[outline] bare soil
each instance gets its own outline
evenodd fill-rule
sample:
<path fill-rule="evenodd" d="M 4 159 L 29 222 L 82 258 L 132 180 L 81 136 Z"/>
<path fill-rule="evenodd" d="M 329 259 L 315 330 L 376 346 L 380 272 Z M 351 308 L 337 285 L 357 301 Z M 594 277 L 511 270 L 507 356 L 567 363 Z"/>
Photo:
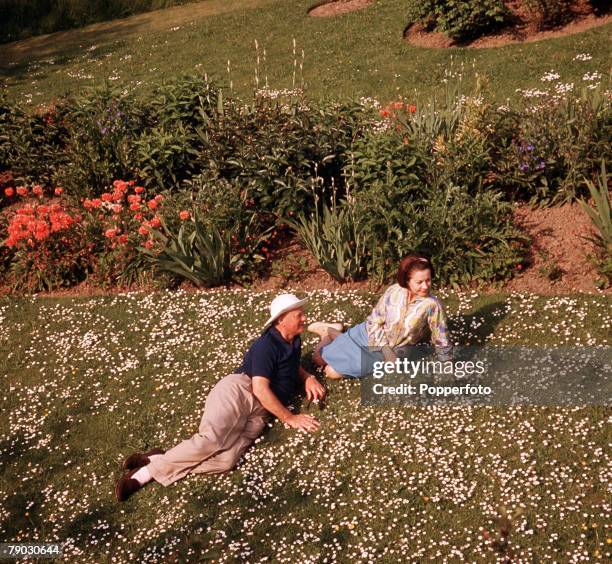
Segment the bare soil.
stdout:
<path fill-rule="evenodd" d="M 333 1 L 332 1 L 321 4 L 314 7 L 308 11 L 308 15 L 315 17 L 322 17 L 335 16 L 363 9 L 372 4 L 374 0 L 339 0 Z"/>
<path fill-rule="evenodd" d="M 421 24 L 414 24 L 405 29 L 404 39 L 414 46 L 430 48 L 446 48 L 457 47 L 484 48 L 497 47 L 509 44 L 531 42 L 578 33 L 599 26 L 604 25 L 612 21 L 612 14 L 595 14 L 588 0 L 580 0 L 575 6 L 573 19 L 565 25 L 552 29 L 540 30 L 537 20 L 534 15 L 523 7 L 523 2 L 515 1 L 507 3 L 514 19 L 514 24 L 490 35 L 484 36 L 470 42 L 462 43 L 457 42 L 440 32 L 427 32 Z"/>
<path fill-rule="evenodd" d="M 531 209 L 526 206 L 519 206 L 515 213 L 515 223 L 526 232 L 532 241 L 527 259 L 528 265 L 504 286 L 504 290 L 527 292 L 542 294 L 561 294 L 577 292 L 592 293 L 600 293 L 594 285 L 599 276 L 594 264 L 589 257 L 594 256 L 596 252 L 595 246 L 588 238 L 595 234 L 591 221 L 579 205 L 574 203 L 554 208 Z M 605 293 L 612 293 L 609 288 Z"/>

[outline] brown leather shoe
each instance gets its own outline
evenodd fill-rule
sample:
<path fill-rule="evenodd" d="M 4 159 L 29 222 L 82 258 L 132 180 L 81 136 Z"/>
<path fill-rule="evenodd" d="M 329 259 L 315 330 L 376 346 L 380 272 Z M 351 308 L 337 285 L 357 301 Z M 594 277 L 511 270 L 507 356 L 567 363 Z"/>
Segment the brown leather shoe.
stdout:
<path fill-rule="evenodd" d="M 134 469 L 138 469 L 149 464 L 151 459 L 149 457 L 153 455 L 163 454 L 166 452 L 159 448 L 154 448 L 149 451 L 144 453 L 134 453 L 130 455 L 124 460 L 123 465 L 123 469 L 128 470 Z"/>
<path fill-rule="evenodd" d="M 117 481 L 115 489 L 115 494 L 117 501 L 121 502 L 125 501 L 133 494 L 143 487 L 136 479 L 130 477 L 137 472 L 137 468 L 125 474 Z"/>

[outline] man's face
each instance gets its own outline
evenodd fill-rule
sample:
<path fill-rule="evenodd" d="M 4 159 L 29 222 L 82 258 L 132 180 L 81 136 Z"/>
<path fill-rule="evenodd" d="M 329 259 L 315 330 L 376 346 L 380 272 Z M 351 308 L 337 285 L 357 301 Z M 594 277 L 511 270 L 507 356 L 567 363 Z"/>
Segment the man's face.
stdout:
<path fill-rule="evenodd" d="M 301 334 L 305 330 L 305 326 L 307 318 L 303 307 L 299 307 L 286 313 L 280 318 L 279 323 L 288 333 L 295 335 Z"/>

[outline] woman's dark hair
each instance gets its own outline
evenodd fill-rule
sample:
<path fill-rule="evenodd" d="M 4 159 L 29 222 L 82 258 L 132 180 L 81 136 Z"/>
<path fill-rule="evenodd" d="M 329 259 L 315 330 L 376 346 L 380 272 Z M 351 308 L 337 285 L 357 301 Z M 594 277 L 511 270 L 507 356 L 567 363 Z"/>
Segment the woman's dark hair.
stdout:
<path fill-rule="evenodd" d="M 401 259 L 398 270 L 397 279 L 398 284 L 403 288 L 407 288 L 409 280 L 414 272 L 422 270 L 430 270 L 432 279 L 434 276 L 434 270 L 430 261 L 427 257 L 420 255 L 407 255 Z"/>

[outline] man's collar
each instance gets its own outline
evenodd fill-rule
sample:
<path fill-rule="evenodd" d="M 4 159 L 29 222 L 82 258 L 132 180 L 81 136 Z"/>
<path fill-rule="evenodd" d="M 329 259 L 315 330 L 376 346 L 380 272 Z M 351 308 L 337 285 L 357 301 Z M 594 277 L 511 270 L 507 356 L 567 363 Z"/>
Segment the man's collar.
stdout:
<path fill-rule="evenodd" d="M 292 342 L 288 342 L 282 335 L 275 326 L 271 326 L 268 330 L 272 337 L 277 340 L 289 346 L 293 346 L 297 343 L 299 343 L 300 335 L 296 335 Z"/>

